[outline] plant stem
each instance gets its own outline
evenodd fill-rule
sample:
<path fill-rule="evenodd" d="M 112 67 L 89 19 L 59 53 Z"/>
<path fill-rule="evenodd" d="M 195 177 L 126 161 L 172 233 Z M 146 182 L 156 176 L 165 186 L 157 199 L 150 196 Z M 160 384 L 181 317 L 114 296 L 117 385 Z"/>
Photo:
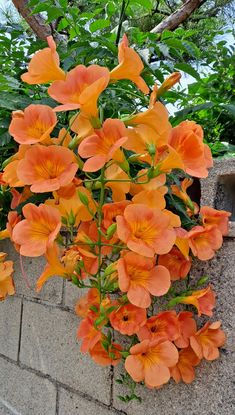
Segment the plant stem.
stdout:
<path fill-rule="evenodd" d="M 102 256 L 101 252 L 102 246 L 102 231 L 101 227 L 102 221 L 102 209 L 105 199 L 105 188 L 104 177 L 105 169 L 104 166 L 101 170 L 100 181 L 101 185 L 100 192 L 100 196 L 99 203 L 97 211 L 98 221 L 98 239 L 97 243 L 98 247 L 98 271 L 97 275 L 98 281 L 98 287 L 100 295 L 100 303 L 102 300 L 102 276 L 101 272 L 102 260 Z"/>
<path fill-rule="evenodd" d="M 125 9 L 126 5 L 126 1 L 124 0 L 122 2 L 122 4 L 120 12 L 118 28 L 117 32 L 116 41 L 115 40 L 116 47 L 118 44 L 120 39 L 121 33 L 122 25 L 124 18 Z"/>

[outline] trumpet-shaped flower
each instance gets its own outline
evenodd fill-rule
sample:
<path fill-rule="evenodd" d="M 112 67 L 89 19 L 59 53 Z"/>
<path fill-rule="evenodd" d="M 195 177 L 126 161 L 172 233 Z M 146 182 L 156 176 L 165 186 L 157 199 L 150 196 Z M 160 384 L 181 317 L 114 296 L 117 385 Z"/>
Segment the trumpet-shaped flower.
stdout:
<path fill-rule="evenodd" d="M 210 207 L 206 206 L 202 206 L 200 210 L 200 214 L 202 217 L 204 227 L 212 225 L 216 225 L 222 234 L 224 236 L 228 234 L 228 219 L 231 215 L 231 213 L 223 210 L 219 211 Z"/>
<path fill-rule="evenodd" d="M 175 345 L 179 348 L 187 348 L 189 345 L 190 341 L 190 337 L 195 334 L 197 330 L 197 326 L 192 313 L 187 311 L 183 311 L 178 314 L 178 319 L 180 334 L 178 338 L 174 340 Z"/>
<path fill-rule="evenodd" d="M 215 255 L 215 251 L 219 249 L 222 245 L 223 240 L 222 235 L 218 227 L 214 225 L 205 227 L 199 226 L 193 227 L 188 233 L 188 237 L 189 245 L 194 255 L 201 260 L 209 260 Z"/>
<path fill-rule="evenodd" d="M 115 119 L 107 119 L 104 123 L 102 128 L 98 130 L 95 130 L 95 135 L 93 135 L 84 139 L 79 146 L 78 151 L 79 155 L 84 158 L 89 158 L 84 164 L 83 169 L 84 171 L 93 172 L 98 170 L 103 167 L 105 163 L 112 159 L 119 161 L 123 161 L 123 156 L 120 150 L 120 148 L 127 139 L 126 129 L 122 121 Z"/>
<path fill-rule="evenodd" d="M 30 147 L 30 145 L 20 145 L 19 148 L 18 152 L 12 157 L 11 157 L 9 162 L 5 168 L 4 169 L 3 178 L 6 183 L 11 187 L 20 187 L 24 186 L 24 183 L 18 178 L 17 171 L 18 165 L 20 161 L 24 158 L 26 152 Z"/>
<path fill-rule="evenodd" d="M 56 51 L 56 45 L 52 37 L 53 36 L 47 36 L 48 47 L 36 52 L 29 63 L 28 72 L 24 73 L 21 77 L 23 81 L 29 84 L 41 84 L 56 80 L 62 80 L 65 78 L 65 74 L 63 70 L 59 66 L 60 63 L 58 54 Z"/>
<path fill-rule="evenodd" d="M 178 248 L 174 246 L 169 253 L 168 253 L 164 255 L 160 255 L 158 258 L 158 264 L 164 266 L 169 270 L 172 282 L 173 281 L 183 279 L 187 276 L 191 268 L 192 263 L 192 259 L 190 258 L 187 259 L 181 252 Z"/>
<path fill-rule="evenodd" d="M 182 298 L 180 302 L 180 303 L 187 304 L 191 304 L 195 306 L 197 308 L 199 317 L 202 314 L 209 316 L 213 316 L 213 309 L 215 306 L 215 294 L 213 290 L 212 290 L 210 286 L 202 290 L 194 291 L 188 296 Z"/>
<path fill-rule="evenodd" d="M 175 311 L 165 311 L 149 318 L 144 326 L 140 330 L 138 333 L 138 337 L 140 341 L 147 339 L 151 340 L 168 340 L 173 341 L 177 339 L 180 335 L 180 328 L 176 313 Z"/>
<path fill-rule="evenodd" d="M 98 114 L 97 105 L 97 100 L 102 92 L 108 84 L 109 80 L 109 73 L 108 69 L 97 65 L 92 65 L 87 68 L 82 65 L 75 66 L 75 68 L 68 72 L 64 80 L 55 81 L 48 89 L 48 94 L 57 101 L 63 104 L 55 108 L 56 111 L 64 111 L 80 109 L 91 118 L 96 118 Z"/>
<path fill-rule="evenodd" d="M 138 88 L 145 94 L 149 94 L 149 89 L 147 85 L 143 79 L 140 75 L 144 67 L 141 59 L 137 53 L 133 49 L 129 47 L 128 37 L 124 35 L 121 42 L 119 43 L 118 50 L 118 57 L 119 65 L 112 70 L 110 74 L 111 81 L 114 80 L 128 79 L 135 83 Z"/>
<path fill-rule="evenodd" d="M 118 202 L 104 204 L 102 208 L 103 216 L 103 224 L 106 229 L 111 225 L 116 222 L 116 217 L 119 215 L 123 215 L 125 209 L 131 202 L 127 200 L 126 200 Z"/>
<path fill-rule="evenodd" d="M 90 313 L 94 313 L 94 311 L 90 310 L 90 307 L 93 306 L 99 307 L 100 297 L 99 292 L 97 288 L 92 288 L 88 290 L 88 292 L 84 296 L 80 297 L 78 301 L 75 306 L 75 312 L 78 316 L 83 318 L 88 317 Z"/>
<path fill-rule="evenodd" d="M 57 118 L 55 113 L 49 106 L 45 105 L 36 105 L 32 104 L 27 107 L 24 111 L 17 111 L 13 112 L 12 116 L 12 120 L 9 127 L 9 132 L 13 137 L 15 141 L 21 144 L 33 144 L 41 142 L 47 140 L 50 136 L 50 134 L 53 130 L 57 122 Z"/>
<path fill-rule="evenodd" d="M 153 257 L 155 253 L 160 254 L 168 253 L 171 249 L 175 241 L 176 235 L 172 227 L 170 227 L 170 218 L 158 209 L 153 209 L 143 205 L 137 204 L 126 206 L 123 216 L 117 216 L 117 232 L 118 236 L 127 246 L 131 250 L 141 255 L 149 257 Z"/>
<path fill-rule="evenodd" d="M 107 339 L 103 334 L 102 337 L 89 351 L 89 353 L 92 359 L 97 363 L 102 366 L 111 366 L 109 365 L 116 366 L 121 360 L 121 354 L 122 348 L 119 344 L 115 343 L 107 344 Z"/>
<path fill-rule="evenodd" d="M 73 179 L 78 168 L 78 164 L 74 162 L 75 160 L 73 152 L 66 148 L 52 145 L 47 147 L 39 145 L 35 145 L 26 152 L 24 158 L 19 163 L 17 169 L 17 174 L 20 180 L 27 185 L 31 185 L 30 189 L 32 192 L 41 193 L 58 190 L 60 187 L 68 185 Z"/>
<path fill-rule="evenodd" d="M 129 252 L 117 261 L 117 265 L 119 286 L 122 292 L 127 292 L 127 296 L 130 302 L 138 307 L 147 308 L 151 303 L 151 298 L 150 294 L 157 296 L 163 295 L 170 289 L 170 275 L 168 270 L 162 266 L 154 266 L 154 262 L 151 258 L 147 258 L 132 252 Z"/>
<path fill-rule="evenodd" d="M 14 295 L 15 291 L 14 283 L 12 277 L 12 275 L 14 271 L 13 266 L 13 262 L 11 261 L 5 261 L 6 255 L 5 253 L 1 252 L 0 253 L 0 301 L 5 299 L 8 295 Z"/>
<path fill-rule="evenodd" d="M 126 359 L 125 364 L 125 368 L 135 382 L 139 382 L 144 381 L 147 387 L 153 388 L 158 387 L 168 382 L 170 378 L 170 372 L 169 368 L 175 366 L 178 360 L 178 352 L 175 346 L 169 341 L 160 342 L 156 341 L 145 340 L 131 347 L 130 354 Z"/>
<path fill-rule="evenodd" d="M 94 322 L 88 317 L 86 317 L 86 318 L 82 320 L 79 326 L 77 333 L 77 337 L 82 340 L 81 348 L 80 349 L 82 353 L 86 353 L 87 352 L 95 346 L 97 342 L 99 342 L 102 337 L 102 335 L 101 331 L 97 330 L 94 325 Z"/>
<path fill-rule="evenodd" d="M 217 359 L 219 356 L 219 352 L 218 348 L 224 345 L 226 338 L 225 333 L 220 329 L 220 325 L 221 325 L 220 321 L 213 322 L 215 323 L 208 322 L 193 336 L 191 336 L 190 340 L 190 344 L 193 350 L 199 359 L 205 358 L 207 360 L 211 361 Z"/>
<path fill-rule="evenodd" d="M 172 193 L 181 199 L 182 199 L 186 206 L 195 214 L 197 214 L 199 210 L 199 209 L 196 203 L 192 201 L 187 193 L 187 189 L 193 184 L 193 180 L 191 179 L 185 178 L 181 183 L 179 188 L 177 185 L 172 185 L 171 187 Z"/>
<path fill-rule="evenodd" d="M 53 243 L 53 245 L 47 248 L 45 255 L 47 262 L 47 263 L 42 273 L 37 281 L 36 286 L 36 291 L 38 292 L 40 291 L 47 280 L 55 276 L 60 277 L 67 279 L 71 279 L 71 275 L 74 270 L 74 268 L 64 266 L 64 265 L 61 261 L 61 254 L 58 247 L 56 243 Z"/>
<path fill-rule="evenodd" d="M 116 164 L 112 164 L 112 165 L 108 167 L 105 171 L 105 178 L 107 181 L 104 185 L 112 190 L 112 198 L 114 202 L 121 202 L 126 199 L 126 194 L 129 192 L 130 188 L 129 176 Z M 120 182 L 117 181 L 120 180 Z M 127 182 L 124 181 L 127 180 Z M 113 182 L 111 181 L 114 180 Z"/>
<path fill-rule="evenodd" d="M 174 148 L 180 156 L 184 165 L 184 170 L 189 174 L 196 177 L 203 178 L 208 177 L 208 168 L 212 167 L 213 163 L 211 153 L 209 147 L 203 143 L 203 131 L 201 127 L 192 121 L 182 121 L 177 127 L 173 128 L 169 142 L 170 146 Z"/>
<path fill-rule="evenodd" d="M 116 310 L 112 311 L 109 317 L 111 325 L 114 329 L 118 331 L 122 334 L 130 336 L 138 332 L 141 326 L 145 324 L 147 316 L 146 314 L 146 310 L 142 308 L 138 307 L 131 304 L 125 304 L 119 306 Z"/>
<path fill-rule="evenodd" d="M 91 193 L 84 187 L 80 186 L 76 188 L 76 189 L 74 194 L 69 198 L 57 197 L 54 199 L 50 199 L 45 202 L 49 205 L 59 210 L 62 216 L 66 220 L 69 225 L 74 226 L 78 226 L 81 221 L 90 221 L 93 217 L 91 212 L 95 213 L 97 208 L 95 202 L 92 198 Z M 78 194 L 84 195 L 87 201 L 87 205 L 83 204 Z"/>
<path fill-rule="evenodd" d="M 43 204 L 36 206 L 30 203 L 23 207 L 23 214 L 25 219 L 15 225 L 12 235 L 12 239 L 15 243 L 20 245 L 20 254 L 24 256 L 29 256 L 36 257 L 44 254 L 48 248 L 52 246 L 55 239 L 56 238 L 61 226 L 61 219 L 58 210 Z"/>
<path fill-rule="evenodd" d="M 198 365 L 200 363 L 200 359 L 198 358 L 190 346 L 189 348 L 179 351 L 179 359 L 176 365 L 170 369 L 172 378 L 174 379 L 176 383 L 178 383 L 182 381 L 187 384 L 192 383 L 192 382 L 195 378 L 195 372 L 194 367 Z"/>

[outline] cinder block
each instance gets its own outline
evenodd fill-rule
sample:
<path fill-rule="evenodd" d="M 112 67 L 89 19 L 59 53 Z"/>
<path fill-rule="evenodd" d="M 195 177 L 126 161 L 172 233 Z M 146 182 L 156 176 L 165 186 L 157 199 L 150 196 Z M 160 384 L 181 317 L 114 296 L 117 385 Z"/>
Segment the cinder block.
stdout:
<path fill-rule="evenodd" d="M 83 289 L 79 288 L 72 283 L 68 281 L 65 281 L 64 292 L 64 305 L 68 307 L 72 310 L 74 310 L 74 308 L 78 300 L 87 293 L 88 289 Z"/>
<path fill-rule="evenodd" d="M 122 403 L 116 396 L 129 393 L 124 389 L 122 385 L 114 384 L 114 407 L 125 411 L 129 415 L 152 415 L 156 414 L 165 415 L 187 415 L 232 415 L 234 412 L 235 399 L 234 398 L 234 387 L 232 379 L 234 375 L 234 366 L 232 363 L 232 356 L 230 351 L 227 355 L 222 354 L 221 358 L 217 361 L 209 362 L 203 361 L 201 365 L 196 369 L 197 378 L 191 385 L 181 384 L 176 384 L 172 381 L 161 389 L 157 390 L 149 390 L 142 386 L 136 387 L 136 394 L 142 397 L 142 403 L 133 402 L 128 404 Z M 116 369 L 115 377 L 118 376 L 118 369 Z"/>
<path fill-rule="evenodd" d="M 0 415 L 6 415 L 10 414 L 19 415 L 55 415 L 56 405 L 56 388 L 49 380 L 42 378 L 37 375 L 8 362 L 2 358 L 0 358 Z"/>
<path fill-rule="evenodd" d="M 21 304 L 22 300 L 19 298 L 13 296 L 9 296 L 6 300 L 0 302 L 0 353 L 14 360 L 18 360 L 17 359 L 19 340 L 20 329 L 21 309 Z"/>
<path fill-rule="evenodd" d="M 28 298 L 36 298 L 44 300 L 54 304 L 60 303 L 62 299 L 63 279 L 58 277 L 54 277 L 49 280 L 43 287 L 40 293 L 35 292 L 35 288 L 37 279 L 39 278 L 43 270 L 45 265 L 45 261 L 44 257 L 28 258 L 30 257 L 22 257 L 23 265 L 25 273 L 31 289 L 28 288 L 22 274 L 19 255 L 16 251 L 10 240 L 4 240 L 0 242 L 0 250 L 4 252 L 8 253 L 8 259 L 14 261 L 14 280 L 16 288 L 17 293 L 23 295 Z"/>
<path fill-rule="evenodd" d="M 87 394 L 99 400 L 104 403 L 109 404 L 111 379 L 110 381 L 110 372 L 110 368 L 101 368 L 95 365 L 89 357 L 80 353 L 80 348 L 76 338 L 76 331 L 79 323 L 79 319 L 71 313 L 55 308 L 31 302 L 24 301 L 24 306 L 22 330 L 22 339 L 20 357 L 20 361 L 31 367 L 51 376 L 53 378 L 77 390 Z"/>
<path fill-rule="evenodd" d="M 69 392 L 64 389 L 60 388 L 59 391 L 59 411 L 58 415 L 96 415 L 117 415 L 120 413 L 114 410 L 110 410 L 102 406 L 95 402 L 90 401 L 79 396 L 75 394 Z"/>

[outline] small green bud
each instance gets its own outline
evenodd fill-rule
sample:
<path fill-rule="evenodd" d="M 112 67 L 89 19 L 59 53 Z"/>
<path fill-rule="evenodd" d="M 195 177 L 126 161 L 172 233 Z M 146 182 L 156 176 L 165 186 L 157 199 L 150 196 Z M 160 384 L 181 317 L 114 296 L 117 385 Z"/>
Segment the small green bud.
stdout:
<path fill-rule="evenodd" d="M 83 193 L 79 191 L 78 192 L 78 193 L 80 200 L 82 203 L 83 204 L 86 206 L 88 206 L 89 202 L 89 200 L 87 196 Z"/>
<path fill-rule="evenodd" d="M 115 223 L 113 223 L 113 224 L 109 226 L 106 233 L 107 235 L 107 239 L 111 239 L 111 238 L 114 234 L 115 233 L 117 228 L 117 224 Z"/>

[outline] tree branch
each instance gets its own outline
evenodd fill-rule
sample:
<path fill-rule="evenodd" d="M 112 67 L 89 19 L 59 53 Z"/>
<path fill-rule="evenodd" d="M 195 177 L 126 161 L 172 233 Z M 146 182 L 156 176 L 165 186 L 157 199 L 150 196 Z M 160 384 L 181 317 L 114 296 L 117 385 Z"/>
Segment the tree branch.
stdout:
<path fill-rule="evenodd" d="M 173 30 L 176 28 L 187 19 L 188 19 L 191 14 L 203 4 L 204 4 L 206 0 L 186 0 L 183 5 L 174 12 L 160 23 L 151 30 L 151 33 L 161 33 L 165 30 Z"/>

